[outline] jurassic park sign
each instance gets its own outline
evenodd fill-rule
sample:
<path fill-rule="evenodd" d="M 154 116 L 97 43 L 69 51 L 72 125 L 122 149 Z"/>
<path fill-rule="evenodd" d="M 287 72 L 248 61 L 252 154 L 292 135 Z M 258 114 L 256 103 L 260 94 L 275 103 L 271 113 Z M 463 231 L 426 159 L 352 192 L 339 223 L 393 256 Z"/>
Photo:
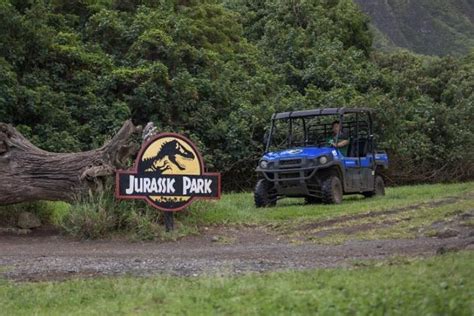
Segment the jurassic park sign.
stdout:
<path fill-rule="evenodd" d="M 219 199 L 221 194 L 221 177 L 219 173 L 206 173 L 202 157 L 192 142 L 184 136 L 172 133 L 164 133 L 155 136 L 143 145 L 136 159 L 133 169 L 129 170 L 121 170 L 116 173 L 116 197 L 122 199 L 144 199 L 152 206 L 163 211 L 179 211 L 189 205 L 196 198 L 213 199 Z"/>

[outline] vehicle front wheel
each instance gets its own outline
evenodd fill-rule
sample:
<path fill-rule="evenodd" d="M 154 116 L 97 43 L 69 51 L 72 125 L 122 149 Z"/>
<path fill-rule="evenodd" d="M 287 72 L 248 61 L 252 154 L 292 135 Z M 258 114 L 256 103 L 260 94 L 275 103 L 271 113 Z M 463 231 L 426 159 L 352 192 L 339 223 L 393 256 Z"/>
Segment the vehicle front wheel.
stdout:
<path fill-rule="evenodd" d="M 342 184 L 338 176 L 332 175 L 331 175 L 323 181 L 321 189 L 322 189 L 322 193 L 323 197 L 322 199 L 323 203 L 328 204 L 339 204 L 342 202 L 343 192 Z"/>
<path fill-rule="evenodd" d="M 385 187 L 383 178 L 379 175 L 377 175 L 374 181 L 375 181 L 374 190 L 372 191 L 364 192 L 363 194 L 364 196 L 369 198 L 375 196 L 384 196 L 385 194 Z"/>
<path fill-rule="evenodd" d="M 269 181 L 265 179 L 262 179 L 257 182 L 254 193 L 254 199 L 256 208 L 267 207 L 271 207 L 276 205 L 277 196 L 275 191 L 273 188 L 273 184 Z"/>

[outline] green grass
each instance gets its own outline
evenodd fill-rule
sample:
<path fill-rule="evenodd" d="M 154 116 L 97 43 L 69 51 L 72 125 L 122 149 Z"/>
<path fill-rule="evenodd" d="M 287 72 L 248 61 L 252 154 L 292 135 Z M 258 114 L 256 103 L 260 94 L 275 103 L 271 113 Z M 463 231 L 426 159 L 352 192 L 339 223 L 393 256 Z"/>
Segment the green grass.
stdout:
<path fill-rule="evenodd" d="M 423 259 L 398 257 L 385 261 L 371 261 L 355 262 L 351 268 L 284 272 L 221 277 L 217 276 L 183 277 L 159 276 L 146 278 L 128 277 L 68 280 L 63 282 L 17 283 L 0 279 L 0 315 L 53 315 L 128 314 L 207 315 L 211 314 L 268 315 L 308 314 L 339 315 L 474 315 L 474 252 L 467 251 Z M 180 234 L 194 227 L 225 224 L 269 225 L 280 230 L 341 216 L 374 212 L 375 216 L 339 222 L 328 228 L 338 228 L 370 223 L 395 222 L 389 226 L 347 235 L 336 235 L 326 238 L 331 243 L 353 239 L 406 238 L 414 237 L 422 229 L 427 230 L 433 222 L 450 220 L 459 214 L 474 209 L 474 182 L 469 183 L 408 186 L 387 189 L 386 197 L 367 199 L 356 196 L 346 197 L 341 205 L 305 205 L 302 199 L 282 199 L 275 208 L 259 209 L 254 208 L 252 193 L 225 194 L 220 201 L 195 203 L 189 210 L 177 215 Z M 131 203 L 120 202 L 120 208 L 114 209 L 112 213 L 138 209 L 127 215 L 125 224 L 147 232 L 150 219 L 137 217 L 140 213 L 135 202 Z M 68 213 L 79 209 L 53 203 L 36 211 L 50 218 L 67 218 Z M 407 208 L 400 212 L 377 216 L 378 211 Z M 428 203 L 449 198 L 456 197 L 449 204 L 433 205 Z M 109 208 L 115 204 L 106 203 L 92 204 L 100 208 Z M 324 227 L 303 232 L 304 238 Z M 467 218 L 463 225 L 472 225 L 472 219 Z M 222 239 L 220 243 L 232 243 L 232 240 Z"/>
<path fill-rule="evenodd" d="M 11 225 L 15 225 L 16 214 L 23 209 L 37 213 L 44 222 L 49 222 L 59 226 L 68 234 L 81 238 L 108 238 L 112 236 L 122 235 L 134 240 L 175 239 L 191 234 L 197 234 L 202 227 L 212 225 L 270 225 L 276 228 L 281 227 L 288 230 L 306 222 L 313 222 L 341 216 L 382 211 L 413 206 L 453 197 L 459 198 L 474 193 L 474 181 L 469 183 L 422 185 L 387 188 L 385 197 L 367 199 L 361 196 L 346 196 L 341 205 L 305 205 L 303 199 L 285 199 L 278 201 L 276 208 L 255 209 L 252 193 L 236 193 L 224 194 L 220 201 L 198 201 L 191 205 L 187 211 L 180 212 L 176 216 L 176 230 L 171 233 L 164 232 L 163 226 L 160 222 L 161 213 L 151 208 L 141 201 L 116 201 L 111 195 L 95 201 L 83 201 L 73 205 L 60 202 L 40 202 L 0 208 L 0 218 Z M 411 210 L 417 220 L 428 224 L 437 219 L 431 208 L 425 210 L 417 208 Z M 410 237 L 407 232 L 410 227 L 403 227 L 401 233 L 398 226 L 392 230 L 390 237 L 399 236 Z M 343 242 L 347 236 L 332 236 L 330 242 Z M 379 237 L 384 234 L 380 231 L 373 231 L 366 236 Z M 472 203 L 460 207 L 472 209 Z M 347 221 L 348 224 L 364 223 L 363 221 L 355 222 Z M 439 216 L 444 216 L 446 212 L 440 212 Z M 321 243 L 325 240 L 317 238 Z"/>
<path fill-rule="evenodd" d="M 471 220 L 457 218 L 461 214 L 474 211 L 474 199 L 470 197 L 467 199 L 461 199 L 449 204 L 438 206 L 432 206 L 428 205 L 416 208 L 408 208 L 400 212 L 378 216 L 373 216 L 342 221 L 335 224 L 311 230 L 299 231 L 294 232 L 290 236 L 295 239 L 301 239 L 301 236 L 306 236 L 305 240 L 311 240 L 316 243 L 325 244 L 340 244 L 352 239 L 363 240 L 394 239 L 401 239 L 414 238 L 422 236 L 433 237 L 440 232 L 436 229 L 432 228 L 432 224 L 443 222 L 443 229 L 452 225 L 457 225 L 468 226 Z M 371 225 L 373 228 L 347 233 L 333 233 L 332 230 L 337 229 L 345 229 L 364 226 L 362 225 Z M 320 236 L 326 232 L 326 236 Z"/>
<path fill-rule="evenodd" d="M 366 264 L 348 269 L 333 269 L 298 272 L 285 272 L 228 277 L 208 276 L 187 278 L 166 276 L 147 278 L 135 278 L 131 277 L 71 280 L 66 282 L 20 283 L 0 281 L 0 310 L 3 315 L 123 315 L 127 314 L 206 315 L 304 315 L 312 314 L 335 315 L 473 315 L 474 308 L 473 252 L 464 252 L 420 260 L 397 258 L 392 262 Z"/>
<path fill-rule="evenodd" d="M 256 209 L 254 205 L 252 193 L 244 193 L 224 194 L 221 200 L 215 202 L 199 201 L 191 206 L 186 216 L 182 216 L 183 221 L 210 225 L 217 224 L 255 224 L 278 223 L 291 221 L 302 222 L 310 220 L 323 220 L 338 216 L 380 211 L 435 201 L 448 197 L 459 197 L 469 193 L 474 193 L 474 182 L 466 183 L 407 186 L 387 188 L 385 197 L 367 199 L 361 196 L 346 196 L 342 204 L 338 205 L 305 205 L 303 199 L 285 199 L 278 201 L 277 206 L 273 208 Z"/>

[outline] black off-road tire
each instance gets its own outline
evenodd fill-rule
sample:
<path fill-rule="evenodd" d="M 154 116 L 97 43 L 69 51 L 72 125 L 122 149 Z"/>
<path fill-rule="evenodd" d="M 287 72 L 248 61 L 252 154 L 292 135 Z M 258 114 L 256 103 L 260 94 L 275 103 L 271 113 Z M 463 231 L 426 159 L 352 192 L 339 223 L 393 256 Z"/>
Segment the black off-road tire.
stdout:
<path fill-rule="evenodd" d="M 375 178 L 374 183 L 375 181 L 375 188 L 373 191 L 363 192 L 363 195 L 368 198 L 376 196 L 384 196 L 385 194 L 385 185 L 382 176 L 378 175 Z"/>
<path fill-rule="evenodd" d="M 341 181 L 337 175 L 331 175 L 324 180 L 321 187 L 323 197 L 322 198 L 323 203 L 328 204 L 339 204 L 342 202 L 343 194 L 343 189 Z"/>
<path fill-rule="evenodd" d="M 277 196 L 275 190 L 272 188 L 273 184 L 269 181 L 265 179 L 262 179 L 257 182 L 254 192 L 254 199 L 256 208 L 267 207 L 272 207 L 276 205 Z"/>

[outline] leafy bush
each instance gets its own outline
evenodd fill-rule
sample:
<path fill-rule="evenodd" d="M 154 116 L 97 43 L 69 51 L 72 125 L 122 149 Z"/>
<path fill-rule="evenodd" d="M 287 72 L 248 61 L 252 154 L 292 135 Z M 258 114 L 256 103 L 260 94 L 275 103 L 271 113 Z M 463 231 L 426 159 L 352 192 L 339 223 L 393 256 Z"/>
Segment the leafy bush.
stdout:
<path fill-rule="evenodd" d="M 372 35 L 368 27 L 368 19 L 351 0 L 250 1 L 246 0 L 140 1 L 136 0 L 84 1 L 47 0 L 30 2 L 8 0 L 0 2 L 0 120 L 13 124 L 38 146 L 50 151 L 78 151 L 100 146 L 129 116 L 140 125 L 152 120 L 160 131 L 172 131 L 186 134 L 198 144 L 209 169 L 223 171 L 224 189 L 239 190 L 254 186 L 254 165 L 264 149 L 261 141 L 271 114 L 277 111 L 324 107 L 369 106 L 379 110 L 377 132 L 380 144 L 390 152 L 392 163 L 390 179 L 395 183 L 470 179 L 474 177 L 474 164 L 470 154 L 473 150 L 473 95 L 474 52 L 464 57 L 431 58 L 404 52 L 384 54 L 371 51 Z"/>

